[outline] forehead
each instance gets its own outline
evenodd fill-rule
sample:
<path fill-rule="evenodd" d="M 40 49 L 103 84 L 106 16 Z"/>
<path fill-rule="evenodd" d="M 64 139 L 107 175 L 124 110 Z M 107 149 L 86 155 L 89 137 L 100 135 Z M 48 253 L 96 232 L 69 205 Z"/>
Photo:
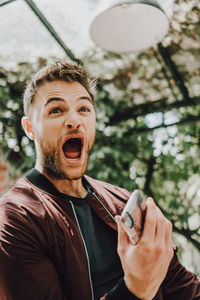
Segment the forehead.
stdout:
<path fill-rule="evenodd" d="M 49 82 L 46 81 L 40 86 L 38 88 L 34 98 L 34 102 L 43 101 L 44 101 L 52 97 L 61 97 L 62 99 L 71 100 L 75 100 L 80 98 L 81 97 L 87 97 L 91 100 L 91 97 L 83 85 L 76 81 L 70 82 L 63 81 L 59 80 L 55 81 Z"/>

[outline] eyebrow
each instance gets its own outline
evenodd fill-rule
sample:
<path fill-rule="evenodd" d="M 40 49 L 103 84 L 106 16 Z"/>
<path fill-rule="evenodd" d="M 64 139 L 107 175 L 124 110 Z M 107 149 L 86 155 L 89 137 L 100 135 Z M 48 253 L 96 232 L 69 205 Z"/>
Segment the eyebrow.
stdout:
<path fill-rule="evenodd" d="M 50 98 L 46 101 L 45 106 L 46 106 L 51 102 L 56 101 L 60 101 L 64 102 L 66 101 L 62 98 L 58 97 L 52 97 Z M 92 105 L 92 99 L 91 101 L 90 97 L 86 96 L 82 96 L 78 98 L 78 101 L 83 100 L 88 100 Z"/>
<path fill-rule="evenodd" d="M 64 99 L 59 97 L 52 97 L 50 98 L 46 101 L 45 106 L 47 106 L 50 102 L 57 101 L 64 101 Z"/>

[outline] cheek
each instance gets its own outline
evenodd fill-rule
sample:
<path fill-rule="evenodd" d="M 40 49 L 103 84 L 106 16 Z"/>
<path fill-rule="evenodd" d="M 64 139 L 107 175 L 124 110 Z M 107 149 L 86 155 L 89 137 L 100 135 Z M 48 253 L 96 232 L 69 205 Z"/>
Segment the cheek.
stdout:
<path fill-rule="evenodd" d="M 60 132 L 60 128 L 58 122 L 52 122 L 46 121 L 48 122 L 41 122 L 43 123 L 38 122 L 37 127 L 37 132 L 40 137 L 49 138 L 53 139 L 54 137 L 58 137 L 58 132 Z"/>
<path fill-rule="evenodd" d="M 87 130 L 89 134 L 90 137 L 91 135 L 91 139 L 94 135 L 95 137 L 96 131 L 96 119 L 94 118 L 92 119 L 88 122 Z"/>
<path fill-rule="evenodd" d="M 94 113 L 88 121 L 89 125 L 89 126 L 94 127 L 96 127 L 96 117 Z"/>

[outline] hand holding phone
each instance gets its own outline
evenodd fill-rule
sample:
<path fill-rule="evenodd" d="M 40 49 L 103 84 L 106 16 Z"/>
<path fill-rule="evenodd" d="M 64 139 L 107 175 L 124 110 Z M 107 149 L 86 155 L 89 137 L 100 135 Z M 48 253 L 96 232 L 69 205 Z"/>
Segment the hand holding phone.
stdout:
<path fill-rule="evenodd" d="M 136 245 L 141 237 L 143 229 L 144 222 L 146 211 L 146 202 L 141 193 L 139 190 L 134 190 L 134 191 L 131 195 L 126 204 L 121 215 L 121 218 L 122 224 L 130 239 L 133 245 Z"/>

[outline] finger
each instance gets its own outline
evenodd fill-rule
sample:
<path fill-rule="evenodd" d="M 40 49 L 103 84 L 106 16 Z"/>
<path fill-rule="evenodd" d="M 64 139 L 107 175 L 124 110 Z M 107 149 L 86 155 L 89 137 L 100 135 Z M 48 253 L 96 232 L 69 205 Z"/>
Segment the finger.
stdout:
<path fill-rule="evenodd" d="M 159 245 L 159 246 L 167 248 L 173 248 L 174 250 L 174 246 L 172 240 L 172 224 L 163 214 L 161 210 L 157 207 L 157 221 L 156 238 L 156 243 L 160 244 Z"/>
<path fill-rule="evenodd" d="M 170 256 L 170 259 L 172 259 L 174 255 L 174 251 L 176 250 L 176 246 L 173 244 L 172 237 L 172 223 L 168 220 L 167 219 L 168 223 L 167 221 L 166 231 L 166 235 L 165 236 L 166 242 L 168 249 L 169 252 L 168 252 Z"/>
<path fill-rule="evenodd" d="M 157 220 L 156 206 L 152 198 L 148 197 L 146 203 L 147 205 L 146 210 L 146 214 L 145 218 L 144 227 L 141 239 L 142 242 L 146 242 L 146 243 L 154 241 L 155 237 L 156 228 Z"/>
<path fill-rule="evenodd" d="M 164 246 L 166 242 L 166 225 L 168 221 L 165 217 L 161 211 L 158 207 L 156 207 L 157 219 L 156 229 L 155 238 L 155 242 L 159 244 L 160 246 Z"/>
<path fill-rule="evenodd" d="M 168 219 L 166 224 L 165 239 L 166 243 L 168 246 L 172 246 L 174 249 L 174 246 L 172 240 L 172 224 Z"/>
<path fill-rule="evenodd" d="M 128 235 L 124 229 L 123 226 L 121 222 L 120 216 L 116 216 L 115 219 L 117 223 L 118 229 L 118 250 L 122 250 L 122 249 L 124 250 L 130 242 L 129 239 Z"/>

